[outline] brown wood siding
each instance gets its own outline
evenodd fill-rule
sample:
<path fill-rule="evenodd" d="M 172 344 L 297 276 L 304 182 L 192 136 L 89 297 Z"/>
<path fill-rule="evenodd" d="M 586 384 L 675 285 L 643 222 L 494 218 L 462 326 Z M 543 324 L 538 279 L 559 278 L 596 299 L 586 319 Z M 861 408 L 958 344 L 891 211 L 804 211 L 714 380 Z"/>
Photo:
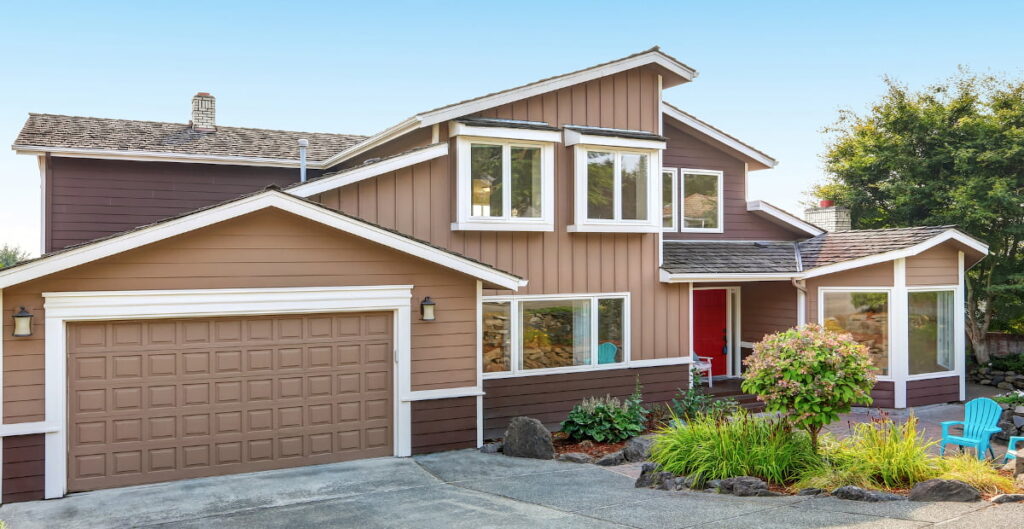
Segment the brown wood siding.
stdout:
<path fill-rule="evenodd" d="M 949 243 L 935 247 L 919 254 L 906 259 L 906 281 L 908 286 L 924 286 L 957 285 L 959 281 L 958 266 L 958 249 Z"/>
<path fill-rule="evenodd" d="M 894 383 L 890 381 L 877 381 L 871 392 L 871 396 L 873 400 L 872 407 L 879 408 L 891 408 L 895 407 L 895 394 Z"/>
<path fill-rule="evenodd" d="M 788 282 L 753 282 L 740 285 L 741 307 L 741 340 L 754 343 L 761 341 L 765 335 L 785 330 L 797 326 L 797 290 Z"/>
<path fill-rule="evenodd" d="M 716 240 L 728 239 L 735 240 L 796 240 L 797 235 L 752 213 L 747 210 L 746 180 L 747 176 L 745 162 L 679 129 L 666 124 L 663 134 L 668 138 L 667 147 L 663 153 L 663 167 L 670 168 L 715 170 L 723 172 L 724 208 L 723 233 L 695 233 L 665 232 L 665 238 L 672 240 L 697 240 L 701 239 Z"/>
<path fill-rule="evenodd" d="M 45 434 L 32 434 L 30 435 L 11 436 L 3 438 L 2 463 L 2 503 L 11 503 L 25 501 L 39 500 L 44 498 L 45 473 L 44 459 L 45 455 Z"/>
<path fill-rule="evenodd" d="M 476 397 L 462 397 L 460 398 L 415 401 L 411 403 L 412 436 L 411 441 L 413 454 L 419 454 L 476 447 L 477 435 L 477 408 Z"/>
<path fill-rule="evenodd" d="M 46 220 L 47 252 L 133 228 L 251 193 L 273 184 L 283 187 L 299 180 L 298 169 L 163 162 L 149 162 L 48 157 L 47 172 L 49 176 L 47 192 L 48 215 Z M 310 170 L 310 177 L 317 177 L 320 171 Z"/>
<path fill-rule="evenodd" d="M 571 408 L 585 397 L 609 395 L 623 398 L 631 395 L 639 378 L 645 402 L 654 403 L 666 402 L 674 397 L 679 389 L 687 387 L 689 378 L 688 364 L 645 368 L 608 370 L 484 380 L 484 438 L 501 438 L 509 422 L 514 416 L 528 416 L 541 420 L 551 431 L 557 431 Z"/>
<path fill-rule="evenodd" d="M 808 322 L 818 322 L 818 287 L 867 287 L 871 286 L 886 287 L 892 287 L 894 283 L 894 263 L 890 261 L 869 266 L 812 278 L 806 281 L 807 294 L 806 298 L 808 310 L 806 314 Z"/>
<path fill-rule="evenodd" d="M 527 278 L 530 282 L 518 294 L 561 294 L 611 292 L 631 292 L 632 356 L 635 360 L 688 356 L 688 285 L 660 284 L 658 272 L 658 238 L 656 234 L 567 233 L 566 227 L 572 223 L 572 148 L 555 148 L 555 232 L 499 232 L 453 231 L 455 186 L 454 141 L 449 155 L 312 197 L 323 204 L 414 236 Z M 656 75 L 643 69 L 537 96 L 482 112 L 482 116 L 543 121 L 559 126 L 569 124 L 640 129 L 657 132 L 658 100 Z M 505 294 L 510 292 L 485 291 L 484 295 Z"/>
<path fill-rule="evenodd" d="M 908 407 L 921 406 L 925 405 L 960 401 L 960 384 L 959 375 L 947 377 L 908 381 L 906 387 L 907 394 L 906 401 Z"/>
<path fill-rule="evenodd" d="M 438 303 L 436 322 L 424 322 L 412 317 L 412 389 L 420 390 L 472 386 L 476 384 L 476 279 L 278 210 L 264 210 L 52 275 L 42 279 L 5 289 L 3 294 L 4 384 L 4 422 L 43 421 L 43 307 L 40 292 L 178 289 L 345 286 L 415 284 L 411 309 L 416 315 L 421 297 L 430 296 Z M 33 336 L 25 338 L 10 337 L 11 314 L 23 305 L 35 315 Z"/>

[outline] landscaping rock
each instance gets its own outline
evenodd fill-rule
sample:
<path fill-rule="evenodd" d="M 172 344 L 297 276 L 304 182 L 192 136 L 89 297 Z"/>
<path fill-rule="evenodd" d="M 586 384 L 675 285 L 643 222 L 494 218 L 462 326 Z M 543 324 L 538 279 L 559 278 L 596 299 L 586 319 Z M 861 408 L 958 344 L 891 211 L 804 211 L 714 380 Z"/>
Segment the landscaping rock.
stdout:
<path fill-rule="evenodd" d="M 653 463 L 644 463 L 641 468 L 641 473 L 633 485 L 637 488 L 645 488 L 654 486 L 656 477 L 660 472 L 660 465 Z"/>
<path fill-rule="evenodd" d="M 1000 389 L 1005 389 L 1009 390 L 1014 389 L 1014 387 L 1012 383 L 1003 381 L 1005 382 L 1000 382 L 995 386 Z"/>
<path fill-rule="evenodd" d="M 1012 421 L 1003 419 L 997 423 L 997 427 L 1001 428 L 1001 431 L 996 433 L 994 437 L 1001 440 L 1006 441 L 1012 436 L 1016 435 L 1017 428 Z"/>
<path fill-rule="evenodd" d="M 976 488 L 964 482 L 958 480 L 938 479 L 930 479 L 916 484 L 912 489 L 909 495 L 910 501 L 935 501 L 958 502 L 973 502 L 981 500 L 981 494 Z"/>
<path fill-rule="evenodd" d="M 854 486 L 844 486 L 836 489 L 832 492 L 832 496 L 841 499 L 870 502 L 893 501 L 906 499 L 900 495 L 879 491 L 869 490 Z"/>
<path fill-rule="evenodd" d="M 718 479 L 714 480 L 710 480 L 705 483 L 706 490 L 708 489 L 712 489 L 717 492 L 721 489 L 721 485 L 723 480 Z"/>
<path fill-rule="evenodd" d="M 1015 479 L 1015 485 L 1016 485 L 1018 489 L 1024 489 L 1024 473 L 1020 473 L 1022 474 L 1017 475 Z"/>
<path fill-rule="evenodd" d="M 1024 501 L 1024 494 L 1001 494 L 991 499 L 992 503 L 998 504 L 1005 503 L 1016 502 L 1020 502 Z"/>
<path fill-rule="evenodd" d="M 633 462 L 644 461 L 648 459 L 653 441 L 652 436 L 639 436 L 629 439 L 622 450 L 623 455 L 626 461 Z"/>
<path fill-rule="evenodd" d="M 487 454 L 494 454 L 502 452 L 503 447 L 503 443 L 499 441 L 499 442 L 486 443 L 479 448 L 479 452 Z"/>
<path fill-rule="evenodd" d="M 539 420 L 527 417 L 513 417 L 505 433 L 503 448 L 503 452 L 506 456 L 541 459 L 553 459 L 555 454 L 551 434 Z"/>
<path fill-rule="evenodd" d="M 1011 418 L 1014 424 L 1018 429 L 1022 427 L 1024 427 L 1024 415 L 1015 415 Z"/>
<path fill-rule="evenodd" d="M 679 476 L 674 479 L 674 490 L 684 490 L 692 488 L 695 484 L 695 480 L 688 476 Z"/>
<path fill-rule="evenodd" d="M 584 464 L 591 463 L 595 460 L 593 457 L 587 454 L 578 452 L 571 452 L 569 453 L 560 454 L 557 458 L 557 460 L 567 462 Z"/>
<path fill-rule="evenodd" d="M 1016 406 L 1014 410 L 1014 413 L 1018 415 L 1024 415 L 1024 405 L 1019 405 L 1021 406 Z"/>
<path fill-rule="evenodd" d="M 675 474 L 668 472 L 660 472 L 655 478 L 656 484 L 656 488 L 660 490 L 675 490 Z"/>
<path fill-rule="evenodd" d="M 776 491 L 766 490 L 760 490 L 753 496 L 764 497 L 778 497 L 785 496 L 785 494 Z"/>
<path fill-rule="evenodd" d="M 593 448 L 594 446 L 593 442 L 590 440 L 583 440 L 577 444 L 577 447 L 582 450 L 589 450 Z"/>
<path fill-rule="evenodd" d="M 617 451 L 605 455 L 593 462 L 597 465 L 604 466 L 613 466 L 623 464 L 625 461 L 622 451 Z"/>
<path fill-rule="evenodd" d="M 827 491 L 823 490 L 825 489 L 809 487 L 811 488 L 804 488 L 800 490 L 795 494 L 798 496 L 815 496 L 823 494 Z"/>
<path fill-rule="evenodd" d="M 767 483 L 758 478 L 749 476 L 742 476 L 725 479 L 721 481 L 720 489 L 725 492 L 738 496 L 754 496 L 758 495 L 759 491 L 768 491 Z"/>

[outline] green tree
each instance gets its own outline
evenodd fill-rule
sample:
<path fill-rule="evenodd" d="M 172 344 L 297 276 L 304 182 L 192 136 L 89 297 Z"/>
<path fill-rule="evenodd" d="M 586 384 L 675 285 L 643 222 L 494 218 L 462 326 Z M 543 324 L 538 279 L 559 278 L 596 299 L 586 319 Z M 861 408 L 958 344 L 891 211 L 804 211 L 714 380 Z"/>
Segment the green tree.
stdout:
<path fill-rule="evenodd" d="M 5 244 L 0 248 L 0 269 L 8 267 L 28 258 L 29 254 L 18 247 Z"/>
<path fill-rule="evenodd" d="M 1024 315 L 1024 116 L 1024 81 L 974 75 L 964 70 L 947 81 L 915 92 L 891 79 L 886 79 L 887 92 L 863 115 L 844 109 L 835 124 L 825 130 L 833 136 L 823 159 L 830 181 L 812 190 L 814 197 L 834 200 L 851 208 L 854 228 L 878 228 L 954 224 L 966 232 L 989 243 L 990 255 L 967 274 L 967 331 L 978 362 L 988 362 L 984 336 L 991 329 L 1008 329 Z"/>

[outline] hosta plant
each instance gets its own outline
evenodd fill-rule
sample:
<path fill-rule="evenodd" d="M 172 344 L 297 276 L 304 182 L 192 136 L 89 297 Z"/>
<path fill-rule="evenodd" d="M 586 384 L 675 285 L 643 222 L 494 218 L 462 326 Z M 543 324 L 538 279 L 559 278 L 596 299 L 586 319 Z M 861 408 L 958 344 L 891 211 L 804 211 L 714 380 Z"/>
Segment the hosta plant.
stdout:
<path fill-rule="evenodd" d="M 561 430 L 574 440 L 592 440 L 600 442 L 621 442 L 644 432 L 648 410 L 643 406 L 639 386 L 634 394 L 624 401 L 612 396 L 586 398 L 569 412 L 567 419 L 561 423 Z"/>

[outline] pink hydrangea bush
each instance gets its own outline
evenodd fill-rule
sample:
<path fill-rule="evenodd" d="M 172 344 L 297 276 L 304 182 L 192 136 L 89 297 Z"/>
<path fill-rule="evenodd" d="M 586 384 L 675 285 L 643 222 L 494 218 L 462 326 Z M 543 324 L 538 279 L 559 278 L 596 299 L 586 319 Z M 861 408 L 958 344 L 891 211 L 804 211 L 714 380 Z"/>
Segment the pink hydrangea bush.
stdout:
<path fill-rule="evenodd" d="M 807 430 L 815 447 L 822 427 L 838 419 L 840 413 L 848 412 L 853 405 L 869 405 L 872 401 L 870 393 L 875 381 L 874 368 L 865 345 L 858 344 L 850 334 L 834 332 L 812 324 L 765 336 L 763 340 L 754 345 L 753 354 L 743 361 L 746 367 L 742 388 L 745 392 L 757 395 L 769 412 L 780 412 L 792 426 Z"/>

